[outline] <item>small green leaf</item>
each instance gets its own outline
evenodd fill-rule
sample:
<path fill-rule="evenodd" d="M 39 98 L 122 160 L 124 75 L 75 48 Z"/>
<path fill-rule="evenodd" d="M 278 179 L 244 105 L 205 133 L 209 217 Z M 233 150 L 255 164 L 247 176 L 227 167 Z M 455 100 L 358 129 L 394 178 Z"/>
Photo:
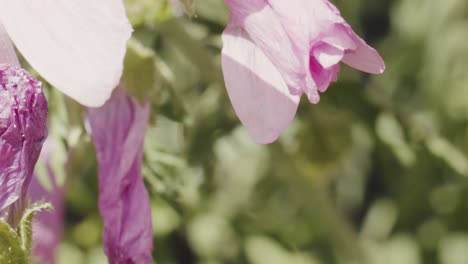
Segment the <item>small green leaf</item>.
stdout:
<path fill-rule="evenodd" d="M 53 206 L 49 203 L 40 203 L 33 205 L 25 211 L 20 222 L 19 230 L 21 239 L 21 247 L 26 255 L 29 256 L 31 251 L 32 241 L 32 222 L 35 215 L 37 213 L 44 210 L 51 210 Z"/>
<path fill-rule="evenodd" d="M 8 224 L 1 220 L 0 221 L 0 263 L 22 264 L 26 264 L 26 256 L 20 245 L 21 245 L 20 239 L 17 234 Z"/>

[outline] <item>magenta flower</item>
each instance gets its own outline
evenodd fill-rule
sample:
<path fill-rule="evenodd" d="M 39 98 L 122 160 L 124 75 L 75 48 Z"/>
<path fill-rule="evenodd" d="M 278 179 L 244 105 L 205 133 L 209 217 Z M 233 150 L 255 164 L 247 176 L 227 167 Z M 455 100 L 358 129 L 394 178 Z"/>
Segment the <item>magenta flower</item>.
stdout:
<path fill-rule="evenodd" d="M 32 255 L 43 264 L 54 264 L 56 259 L 56 251 L 62 237 L 64 214 L 64 192 L 62 187 L 60 187 L 56 180 L 55 175 L 50 165 L 50 155 L 51 157 L 50 141 L 45 141 L 40 160 L 39 162 L 44 162 L 48 173 L 48 177 L 51 184 L 50 189 L 44 187 L 35 176 L 33 176 L 29 187 L 29 196 L 32 202 L 48 202 L 53 206 L 53 210 L 38 212 L 34 218 L 32 227 L 33 231 L 32 236 L 33 247 Z"/>
<path fill-rule="evenodd" d="M 25 197 L 31 177 L 42 147 L 43 142 L 47 133 L 46 126 L 47 110 L 48 112 L 47 102 L 42 90 L 42 84 L 23 69 L 6 64 L 0 64 L 0 210 L 1 214 L 8 213 L 8 217 L 11 224 L 15 224 L 24 206 L 24 199 L 19 199 Z"/>
<path fill-rule="evenodd" d="M 100 106 L 109 98 L 113 89 L 118 85 L 123 67 L 123 60 L 126 49 L 126 43 L 131 33 L 131 28 L 127 19 L 122 0 L 93 0 L 65 1 L 43 0 L 38 1 L 22 0 L 0 0 L 0 61 L 10 60 L 16 60 L 12 65 L 19 66 L 15 57 L 8 39 L 12 40 L 18 49 L 35 70 L 45 79 L 64 93 L 86 106 Z"/>
<path fill-rule="evenodd" d="M 227 90 L 235 111 L 253 139 L 258 143 L 270 143 L 275 141 L 295 116 L 301 95 L 305 93 L 311 103 L 319 103 L 319 92 L 324 92 L 332 81 L 336 81 L 341 61 L 359 70 L 375 74 L 382 73 L 385 67 L 380 55 L 357 36 L 341 16 L 337 8 L 326 0 L 225 0 L 231 12 L 229 23 L 223 34 L 222 66 Z"/>
<path fill-rule="evenodd" d="M 88 117 L 91 133 L 95 146 L 97 155 L 99 175 L 99 208 L 104 224 L 104 247 L 110 263 L 117 264 L 140 264 L 151 263 L 152 257 L 153 237 L 151 211 L 148 194 L 145 188 L 141 174 L 141 166 L 143 155 L 143 140 L 150 109 L 148 102 L 142 106 L 134 99 L 129 97 L 122 88 L 118 88 L 107 103 L 100 108 L 91 108 L 88 113 Z"/>

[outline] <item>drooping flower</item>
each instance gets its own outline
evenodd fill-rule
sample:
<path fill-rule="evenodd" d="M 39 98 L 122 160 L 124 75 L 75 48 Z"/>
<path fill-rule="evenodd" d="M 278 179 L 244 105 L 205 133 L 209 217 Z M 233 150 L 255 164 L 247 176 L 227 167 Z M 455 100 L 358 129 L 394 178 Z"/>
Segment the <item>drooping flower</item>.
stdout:
<path fill-rule="evenodd" d="M 385 67 L 384 63 L 377 51 L 366 44 L 351 28 L 341 16 L 337 8 L 326 0 L 224 0 L 232 14 L 223 35 L 222 67 L 228 93 L 235 111 L 253 139 L 258 143 L 270 143 L 275 141 L 295 116 L 301 95 L 305 93 L 311 103 L 319 103 L 319 92 L 325 92 L 331 82 L 336 81 L 341 61 L 359 70 L 375 74 L 382 73 Z"/>
<path fill-rule="evenodd" d="M 42 90 L 42 84 L 23 69 L 7 64 L 0 64 L 0 213 L 3 214 L 7 213 L 9 222 L 14 225 L 17 221 L 22 211 L 25 204 L 25 198 L 34 168 L 41 151 L 42 145 L 47 133 L 46 125 L 47 111 L 48 111 L 47 102 Z"/>
<path fill-rule="evenodd" d="M 151 215 L 151 211 L 148 194 L 145 188 L 141 174 L 141 167 L 143 155 L 143 140 L 150 109 L 147 101 L 142 107 L 135 99 L 128 96 L 123 88 L 117 88 L 109 101 L 103 106 L 99 108 L 89 108 L 88 116 L 90 132 L 95 145 L 98 163 L 99 191 L 99 208 L 104 224 L 104 248 L 111 264 L 140 264 L 151 263 L 151 256 L 153 244 Z"/>
<path fill-rule="evenodd" d="M 34 218 L 32 228 L 32 243 L 33 241 L 32 253 L 33 257 L 44 264 L 52 264 L 56 263 L 56 251 L 62 237 L 64 214 L 64 194 L 63 187 L 59 186 L 53 170 L 50 164 L 50 155 L 52 155 L 50 147 L 51 142 L 46 140 L 39 162 L 44 162 L 47 173 L 48 181 L 50 186 L 46 187 L 39 180 L 36 175 L 33 175 L 28 191 L 31 202 L 47 202 L 51 204 L 54 210 L 38 212 Z"/>
<path fill-rule="evenodd" d="M 86 106 L 100 106 L 110 97 L 112 90 L 118 85 L 122 72 L 126 43 L 131 33 L 131 27 L 126 17 L 123 0 L 82 0 L 78 1 L 68 0 L 64 1 L 48 0 L 35 1 L 23 0 L 0 0 L 0 54 L 0 60 L 12 53 L 4 53 L 3 51 L 12 49 L 9 37 L 18 49 L 35 70 L 45 79 L 61 91 Z"/>

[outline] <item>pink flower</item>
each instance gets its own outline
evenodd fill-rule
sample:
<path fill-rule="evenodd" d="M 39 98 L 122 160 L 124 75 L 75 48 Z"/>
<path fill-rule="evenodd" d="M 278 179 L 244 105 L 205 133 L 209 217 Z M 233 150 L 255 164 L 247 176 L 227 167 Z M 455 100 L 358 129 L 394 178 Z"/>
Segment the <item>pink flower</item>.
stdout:
<path fill-rule="evenodd" d="M 153 233 L 151 217 L 151 211 L 148 194 L 145 188 L 141 174 L 141 166 L 143 155 L 143 140 L 146 126 L 149 116 L 150 110 L 148 101 L 142 106 L 134 99 L 129 97 L 123 88 L 117 88 L 109 101 L 103 106 L 99 108 L 89 109 L 88 117 L 91 133 L 96 149 L 99 173 L 99 208 L 104 224 L 104 244 L 105 252 L 109 259 L 109 263 L 116 264 L 142 264 L 151 263 L 153 243 Z"/>
<path fill-rule="evenodd" d="M 326 0 L 225 0 L 231 12 L 230 20 L 223 34 L 222 66 L 227 90 L 235 111 L 253 139 L 258 143 L 270 143 L 275 141 L 295 116 L 301 95 L 305 93 L 311 103 L 319 103 L 319 92 L 325 92 L 331 82 L 336 81 L 341 61 L 359 70 L 375 74 L 382 73 L 385 67 L 384 63 L 377 51 L 370 47 L 358 36 L 353 31 L 341 16 L 337 8 Z"/>
<path fill-rule="evenodd" d="M 77 1 L 67 0 L 62 1 L 52 0 L 31 1 L 27 0 L 0 0 L 0 62 L 13 61 L 12 65 L 20 66 L 12 51 L 12 46 L 9 42 L 9 37 L 21 53 L 37 72 L 50 83 L 64 93 L 86 106 L 100 106 L 109 98 L 113 89 L 118 85 L 123 67 L 123 60 L 126 49 L 126 43 L 131 33 L 131 27 L 128 22 L 122 0 L 81 0 Z"/>

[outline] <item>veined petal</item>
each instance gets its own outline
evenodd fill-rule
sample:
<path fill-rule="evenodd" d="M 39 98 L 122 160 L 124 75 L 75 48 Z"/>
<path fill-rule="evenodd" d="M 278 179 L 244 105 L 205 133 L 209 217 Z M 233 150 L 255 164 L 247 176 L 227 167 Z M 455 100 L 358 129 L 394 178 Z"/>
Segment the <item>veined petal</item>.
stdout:
<path fill-rule="evenodd" d="M 305 44 L 306 48 L 312 40 L 322 36 L 322 32 L 329 30 L 333 23 L 338 23 L 344 20 L 339 16 L 339 12 L 337 13 L 329 7 L 329 3 L 323 0 L 290 0 L 286 1 L 282 0 L 267 0 L 269 4 L 280 19 L 284 28 L 291 36 L 291 38 L 296 44 L 298 35 L 306 36 L 308 43 Z M 300 37 L 301 45 L 303 45 L 303 41 Z"/>
<path fill-rule="evenodd" d="M 321 0 L 266 0 L 278 18 L 293 44 L 297 55 L 307 70 L 307 75 L 302 79 L 306 81 L 300 87 L 307 96 L 311 103 L 318 103 L 320 98 L 318 91 L 325 91 L 331 80 L 336 79 L 336 74 L 339 67 L 335 65 L 343 58 L 345 49 L 331 45 L 325 45 L 325 32 L 333 30 L 335 24 L 344 21 L 335 10 L 331 9 L 325 1 Z M 354 45 L 353 41 L 349 41 Z"/>
<path fill-rule="evenodd" d="M 118 264 L 144 264 L 151 263 L 151 256 L 153 245 L 151 211 L 148 194 L 145 188 L 141 174 L 141 166 L 143 155 L 143 140 L 150 109 L 147 102 L 143 107 L 134 99 L 129 97 L 122 88 L 117 88 L 110 100 L 102 107 L 89 110 L 88 117 L 91 133 L 96 149 L 99 174 L 99 208 L 104 224 L 104 244 L 105 252 L 109 259 L 109 263 Z"/>
<path fill-rule="evenodd" d="M 309 21 L 310 14 L 304 9 L 304 3 L 300 0 L 290 0 L 286 1 L 282 0 L 268 0 L 268 4 L 273 10 L 285 31 L 291 40 L 297 54 L 298 58 L 303 60 L 304 65 L 307 65 L 307 59 L 309 51 L 309 29 L 312 25 Z"/>
<path fill-rule="evenodd" d="M 231 0 L 226 0 L 226 3 L 230 9 L 231 13 L 231 17 L 230 22 L 231 26 L 238 26 L 243 28 L 248 35 L 250 39 L 264 54 L 275 67 L 282 77 L 287 86 L 292 90 L 300 90 L 305 84 L 305 76 L 307 76 L 307 66 L 304 60 L 300 55 L 305 55 L 297 50 L 292 40 L 283 26 L 277 15 L 265 0 L 251 0 L 247 1 Z"/>
<path fill-rule="evenodd" d="M 232 104 L 241 121 L 255 142 L 264 144 L 274 142 L 293 119 L 296 113 L 300 97 L 299 95 L 292 95 L 278 70 L 260 48 L 255 45 L 244 30 L 240 28 L 230 28 L 228 27 L 223 34 L 222 67 L 227 90 Z"/>
<path fill-rule="evenodd" d="M 42 0 L 38 1 L 22 0 L 0 0 L 0 19 L 14 43 L 19 50 L 38 73 L 53 85 L 72 98 L 87 106 L 100 106 L 108 99 L 112 91 L 117 85 L 121 76 L 126 45 L 131 33 L 131 28 L 125 14 L 125 9 L 121 0 Z"/>

